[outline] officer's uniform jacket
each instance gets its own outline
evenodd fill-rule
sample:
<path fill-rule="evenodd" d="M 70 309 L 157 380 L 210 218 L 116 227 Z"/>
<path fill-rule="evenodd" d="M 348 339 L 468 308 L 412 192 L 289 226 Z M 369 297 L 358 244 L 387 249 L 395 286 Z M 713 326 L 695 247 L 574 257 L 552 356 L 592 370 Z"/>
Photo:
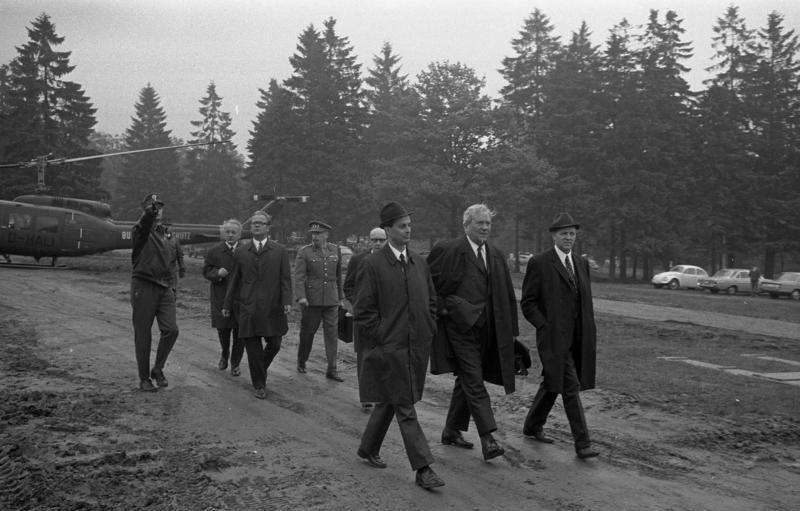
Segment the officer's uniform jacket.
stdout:
<path fill-rule="evenodd" d="M 296 258 L 294 271 L 295 281 L 295 300 L 306 298 L 310 306 L 336 306 L 344 299 L 341 274 L 341 255 L 337 245 L 327 242 L 323 248 L 317 249 L 311 244 L 305 246 L 298 250 Z"/>

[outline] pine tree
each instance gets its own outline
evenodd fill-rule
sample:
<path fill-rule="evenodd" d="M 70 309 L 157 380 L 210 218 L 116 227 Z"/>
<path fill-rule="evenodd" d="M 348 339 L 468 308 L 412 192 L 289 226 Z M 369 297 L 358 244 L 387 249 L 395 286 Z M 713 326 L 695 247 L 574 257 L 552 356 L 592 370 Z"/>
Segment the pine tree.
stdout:
<path fill-rule="evenodd" d="M 556 60 L 561 48 L 559 37 L 553 35 L 554 27 L 547 16 L 537 8 L 525 21 L 517 39 L 511 40 L 515 56 L 503 58 L 501 73 L 508 83 L 500 90 L 504 101 L 521 118 L 519 125 L 524 127 L 522 134 L 530 140 L 535 140 L 538 121 L 542 113 L 542 107 L 545 100 L 543 88 L 545 80 L 555 67 Z"/>
<path fill-rule="evenodd" d="M 756 156 L 754 168 L 756 180 L 753 189 L 764 192 L 749 194 L 752 214 L 747 219 L 755 233 L 760 233 L 760 240 L 765 246 L 764 274 L 769 275 L 774 273 L 775 257 L 780 251 L 798 251 L 798 226 L 800 222 L 800 170 L 800 70 L 798 58 L 800 43 L 794 30 L 786 30 L 783 25 L 783 16 L 776 12 L 768 14 L 766 26 L 757 32 L 758 49 L 754 66 L 748 74 L 743 88 L 748 110 L 748 119 L 752 127 L 753 143 L 750 149 Z M 780 193 L 787 190 L 795 193 Z"/>
<path fill-rule="evenodd" d="M 183 214 L 193 222 L 206 223 L 221 223 L 225 218 L 235 217 L 247 212 L 243 211 L 241 178 L 243 164 L 233 144 L 229 142 L 193 148 L 187 152 L 186 165 L 188 176 L 184 190 L 186 206 Z M 189 142 L 196 143 L 219 142 L 232 139 L 236 134 L 230 128 L 231 118 L 229 113 L 222 111 L 222 99 L 217 93 L 215 84 L 211 82 L 207 88 L 205 97 L 201 98 L 199 110 L 202 120 L 190 122 L 197 129 L 191 133 L 193 139 Z"/>
<path fill-rule="evenodd" d="M 66 39 L 56 34 L 54 25 L 47 14 L 42 14 L 33 21 L 28 31 L 29 41 L 17 49 L 18 55 L 3 71 L 0 105 L 3 129 L 0 133 L 0 156 L 4 162 L 27 161 L 40 156 L 50 154 L 54 157 L 76 157 L 94 154 L 89 148 L 89 137 L 96 122 L 94 115 L 96 111 L 79 84 L 65 79 L 74 68 L 69 61 L 71 52 L 55 51 Z M 83 198 L 93 198 L 102 193 L 99 186 L 100 161 L 91 160 L 48 169 L 46 177 L 49 191 L 61 195 L 71 195 Z M 11 196 L 21 191 L 31 191 L 33 180 L 32 170 L 0 176 L 4 197 Z"/>
<path fill-rule="evenodd" d="M 166 204 L 165 214 L 171 219 L 180 218 L 181 209 L 182 185 L 178 162 L 178 156 L 174 150 L 165 150 L 132 154 L 123 156 L 124 167 L 118 179 L 118 186 L 114 201 L 115 211 L 121 219 L 136 219 L 141 213 L 140 204 L 143 197 L 149 193 L 157 193 Z M 148 83 L 140 92 L 138 101 L 135 106 L 136 115 L 132 120 L 131 126 L 126 130 L 125 141 L 128 150 L 149 149 L 174 145 L 166 126 L 166 115 L 160 104 L 160 99 L 154 88 Z"/>

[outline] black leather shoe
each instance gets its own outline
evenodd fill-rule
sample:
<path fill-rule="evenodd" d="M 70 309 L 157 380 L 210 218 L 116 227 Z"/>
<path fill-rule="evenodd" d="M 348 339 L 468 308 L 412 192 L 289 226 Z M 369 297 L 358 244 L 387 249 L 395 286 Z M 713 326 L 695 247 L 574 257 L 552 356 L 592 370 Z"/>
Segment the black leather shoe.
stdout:
<path fill-rule="evenodd" d="M 596 457 L 600 454 L 590 447 L 581 448 L 575 450 L 577 455 L 580 459 L 586 459 Z"/>
<path fill-rule="evenodd" d="M 231 375 L 235 377 L 237 377 L 241 375 L 241 370 L 239 366 L 232 366 L 231 369 Z"/>
<path fill-rule="evenodd" d="M 306 368 L 304 364 L 298 364 L 297 367 L 297 371 L 300 373 L 305 374 L 306 372 Z"/>
<path fill-rule="evenodd" d="M 220 358 L 218 365 L 219 370 L 223 370 L 227 369 L 228 365 L 228 362 L 226 358 L 222 357 L 223 358 Z"/>
<path fill-rule="evenodd" d="M 328 371 L 326 374 L 326 378 L 332 380 L 339 382 L 343 382 L 345 380 L 341 377 L 340 377 L 336 371 Z"/>
<path fill-rule="evenodd" d="M 151 378 L 153 378 L 158 386 L 159 387 L 168 387 L 168 382 L 163 373 L 163 371 L 155 369 L 151 371 Z"/>
<path fill-rule="evenodd" d="M 488 460 L 504 455 L 504 449 L 499 446 L 491 434 L 487 434 L 480 437 L 482 446 L 482 451 L 484 459 L 488 461 Z"/>
<path fill-rule="evenodd" d="M 416 473 L 416 484 L 425 489 L 429 489 L 446 485 L 443 480 L 428 466 L 419 469 Z"/>
<path fill-rule="evenodd" d="M 453 430 L 449 428 L 445 428 L 442 433 L 441 438 L 442 444 L 447 445 L 451 445 L 462 448 L 467 449 L 472 449 L 474 445 L 472 442 L 466 441 L 463 437 L 461 431 Z"/>
<path fill-rule="evenodd" d="M 357 452 L 358 456 L 366 461 L 369 465 L 373 467 L 382 469 L 387 467 L 387 465 L 381 458 L 378 454 L 370 454 L 363 450 L 359 448 Z"/>
<path fill-rule="evenodd" d="M 139 389 L 142 391 L 149 392 L 154 392 L 158 391 L 158 387 L 154 386 L 150 379 L 146 379 L 140 381 Z"/>
<path fill-rule="evenodd" d="M 263 388 L 256 388 L 254 394 L 256 398 L 261 399 L 266 399 L 266 390 Z"/>
<path fill-rule="evenodd" d="M 550 444 L 554 443 L 554 440 L 548 437 L 544 434 L 543 430 L 539 429 L 540 430 L 529 431 L 531 430 L 523 430 L 523 434 L 539 442 L 543 443 Z"/>

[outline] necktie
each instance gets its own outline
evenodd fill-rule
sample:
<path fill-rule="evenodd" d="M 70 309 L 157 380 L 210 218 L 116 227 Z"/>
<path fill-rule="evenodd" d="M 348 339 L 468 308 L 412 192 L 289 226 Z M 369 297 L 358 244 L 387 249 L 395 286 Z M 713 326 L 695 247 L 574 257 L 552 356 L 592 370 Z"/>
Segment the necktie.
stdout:
<path fill-rule="evenodd" d="M 261 241 L 257 241 L 257 252 L 260 253 L 262 247 L 262 243 Z"/>
<path fill-rule="evenodd" d="M 403 269 L 405 270 L 406 264 L 406 259 L 404 254 L 402 252 L 399 257 L 399 259 Z"/>
<path fill-rule="evenodd" d="M 486 262 L 485 262 L 483 254 L 483 246 L 482 244 L 478 246 L 477 251 L 477 257 L 480 265 L 484 272 L 487 270 Z"/>
<path fill-rule="evenodd" d="M 568 254 L 565 258 L 565 265 L 569 276 L 570 282 L 574 289 L 577 289 L 576 281 L 576 277 L 573 268 L 571 264 L 569 255 Z"/>

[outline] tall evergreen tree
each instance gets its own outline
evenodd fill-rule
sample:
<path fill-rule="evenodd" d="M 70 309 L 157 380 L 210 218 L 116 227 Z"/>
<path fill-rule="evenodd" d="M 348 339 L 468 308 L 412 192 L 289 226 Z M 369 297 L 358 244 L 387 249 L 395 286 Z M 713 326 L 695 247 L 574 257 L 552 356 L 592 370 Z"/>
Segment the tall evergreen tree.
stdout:
<path fill-rule="evenodd" d="M 774 273 L 775 257 L 779 252 L 788 251 L 799 252 L 798 239 L 800 220 L 800 176 L 800 69 L 798 54 L 800 43 L 794 30 L 785 30 L 783 16 L 776 12 L 768 14 L 766 26 L 757 32 L 758 47 L 757 60 L 744 85 L 749 120 L 753 131 L 753 144 L 751 149 L 756 156 L 755 165 L 756 189 L 768 192 L 750 195 L 753 214 L 747 219 L 765 246 L 764 266 L 766 275 Z M 794 193 L 780 193 L 791 189 Z"/>
<path fill-rule="evenodd" d="M 180 218 L 181 210 L 182 186 L 177 154 L 173 149 L 132 154 L 123 156 L 124 167 L 118 178 L 117 192 L 114 199 L 115 210 L 119 217 L 125 219 L 136 219 L 140 213 L 140 202 L 147 193 L 158 193 L 168 206 L 167 214 L 170 219 Z M 140 92 L 138 101 L 135 106 L 136 116 L 132 118 L 132 125 L 126 130 L 125 143 L 128 150 L 148 149 L 168 146 L 173 144 L 170 135 L 171 131 L 166 129 L 166 114 L 161 106 L 159 96 L 153 87 L 148 83 Z"/>
<path fill-rule="evenodd" d="M 420 106 L 418 96 L 405 75 L 401 74 L 400 57 L 394 54 L 390 43 L 384 43 L 379 55 L 373 57 L 373 67 L 368 70 L 366 95 L 370 110 L 369 122 L 363 136 L 365 157 L 364 174 L 359 182 L 360 194 L 364 199 L 358 206 L 364 220 L 361 229 L 368 229 L 370 212 L 374 212 L 380 204 L 390 200 L 399 200 L 409 204 L 409 197 L 405 195 L 406 189 L 398 186 L 396 176 L 405 174 L 417 164 L 421 154 L 417 136 Z"/>
<path fill-rule="evenodd" d="M 225 219 L 245 213 L 242 207 L 242 190 L 241 181 L 243 164 L 234 144 L 230 142 L 193 148 L 187 152 L 187 164 L 188 178 L 184 186 L 186 205 L 184 214 L 194 222 L 208 223 L 221 222 Z M 231 118 L 229 113 L 222 110 L 222 98 L 218 95 L 215 84 L 211 81 L 206 90 L 206 94 L 200 101 L 199 113 L 203 119 L 190 122 L 196 129 L 191 132 L 193 143 L 219 142 L 232 139 L 235 135 L 231 127 Z"/>
<path fill-rule="evenodd" d="M 307 188 L 296 193 L 312 195 L 312 200 L 304 209 L 309 216 L 334 216 L 338 222 L 338 233 L 346 233 L 357 223 L 350 205 L 359 200 L 357 192 L 352 185 L 358 178 L 358 169 L 361 164 L 360 151 L 360 138 L 366 119 L 366 113 L 359 65 L 347 38 L 336 35 L 334 18 L 324 21 L 324 31 L 321 35 L 311 24 L 300 36 L 296 54 L 289 58 L 295 72 L 283 84 L 293 95 L 293 107 L 302 127 L 301 138 L 296 141 L 305 158 L 298 165 L 298 176 Z"/>
<path fill-rule="evenodd" d="M 3 162 L 28 161 L 39 156 L 50 154 L 55 157 L 75 157 L 95 154 L 89 150 L 89 137 L 96 122 L 94 115 L 96 110 L 79 84 L 65 79 L 74 68 L 69 61 L 71 52 L 62 52 L 54 49 L 64 43 L 64 37 L 58 36 L 49 16 L 43 13 L 33 21 L 28 31 L 29 41 L 17 49 L 18 55 L 3 71 L 0 105 L 3 129 L 0 133 L 0 157 Z M 96 197 L 100 193 L 99 180 L 101 171 L 99 161 L 91 160 L 49 170 L 46 183 L 52 193 L 88 198 Z M 33 181 L 32 170 L 0 176 L 4 199 L 19 192 L 31 190 Z"/>
<path fill-rule="evenodd" d="M 544 88 L 545 80 L 555 67 L 556 61 L 561 48 L 559 37 L 553 35 L 554 27 L 547 16 L 537 8 L 525 21 L 518 37 L 512 40 L 514 56 L 504 58 L 500 72 L 508 83 L 500 90 L 504 101 L 520 118 L 519 125 L 523 127 L 523 135 L 530 140 L 535 140 L 538 121 L 542 114 L 542 107 L 544 103 Z"/>

